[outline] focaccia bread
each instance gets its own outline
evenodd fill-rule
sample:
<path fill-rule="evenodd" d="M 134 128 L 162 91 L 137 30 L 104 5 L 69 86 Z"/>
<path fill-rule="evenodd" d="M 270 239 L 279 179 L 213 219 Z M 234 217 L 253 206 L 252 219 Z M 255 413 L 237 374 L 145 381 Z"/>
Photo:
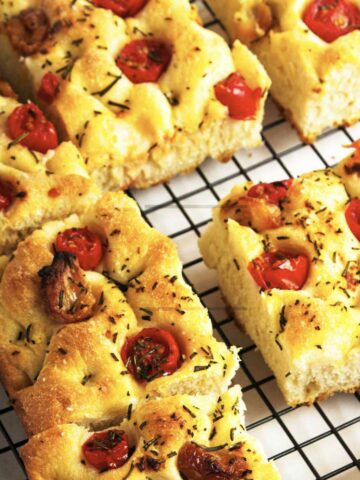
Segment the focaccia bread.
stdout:
<path fill-rule="evenodd" d="M 179 480 L 185 478 L 189 480 L 209 479 L 254 480 L 276 480 L 280 478 L 273 464 L 267 462 L 259 445 L 244 429 L 243 407 L 240 387 L 234 387 L 220 397 L 179 395 L 166 399 L 141 402 L 136 410 L 121 425 L 104 432 L 90 433 L 86 428 L 75 425 L 61 425 L 33 437 L 21 452 L 30 480 L 83 480 L 102 479 L 106 480 L 125 479 Z"/>
<path fill-rule="evenodd" d="M 258 346 L 273 372 L 288 403 L 293 406 L 305 403 L 310 404 L 339 391 L 354 392 L 360 387 L 360 224 L 360 193 L 359 170 L 360 158 L 358 152 L 343 161 L 335 170 L 330 168 L 306 174 L 294 180 L 252 186 L 250 181 L 235 187 L 214 211 L 214 219 L 199 242 L 207 266 L 217 269 L 220 287 L 237 320 Z"/>
<path fill-rule="evenodd" d="M 19 109 L 31 108 L 29 104 L 21 106 L 15 98 L 0 96 L 0 255 L 11 253 L 17 243 L 33 230 L 39 227 L 46 221 L 65 218 L 72 213 L 83 213 L 90 202 L 95 202 L 99 195 L 98 188 L 90 179 L 86 169 L 84 161 L 76 147 L 69 142 L 58 144 L 55 137 L 51 149 L 41 152 L 37 150 L 32 150 L 21 144 L 16 136 L 10 136 L 9 125 Z M 0 93 L 8 87 L 0 80 Z M 38 115 L 42 115 L 40 111 L 33 109 Z M 28 135 L 23 141 L 30 140 Z M 12 94 L 10 88 L 8 92 Z"/>
<path fill-rule="evenodd" d="M 210 4 L 218 16 L 224 23 L 233 39 L 238 38 L 249 45 L 265 67 L 272 81 L 271 94 L 283 111 L 286 117 L 297 129 L 304 142 L 312 143 L 323 130 L 329 127 L 352 124 L 360 119 L 360 0 L 289 0 L 208 0 Z"/>
<path fill-rule="evenodd" d="M 111 10 L 97 7 L 104 2 L 83 0 L 44 0 L 16 2 L 5 0 L 0 4 L 0 20 L 2 24 L 0 39 L 0 55 L 1 69 L 9 81 L 26 97 L 35 97 L 56 123 L 63 138 L 70 139 L 79 149 L 85 159 L 89 174 L 98 184 L 107 189 L 130 186 L 144 187 L 169 179 L 175 174 L 193 169 L 209 155 L 225 162 L 239 147 L 253 147 L 261 142 L 260 134 L 264 104 L 269 86 L 269 79 L 264 69 L 253 54 L 243 45 L 236 41 L 232 53 L 226 43 L 219 35 L 200 26 L 195 12 L 187 0 L 148 0 L 135 17 L 122 18 Z"/>
<path fill-rule="evenodd" d="M 74 423 L 97 428 L 124 417 L 140 398 L 214 392 L 218 396 L 228 387 L 238 366 L 237 349 L 216 341 L 212 335 L 212 326 L 206 310 L 183 279 L 175 244 L 168 238 L 148 226 L 142 218 L 135 202 L 122 193 L 109 193 L 91 207 L 85 217 L 71 216 L 67 220 L 48 223 L 20 243 L 13 258 L 5 267 L 0 284 L 0 377 L 29 436 L 61 423 Z"/>

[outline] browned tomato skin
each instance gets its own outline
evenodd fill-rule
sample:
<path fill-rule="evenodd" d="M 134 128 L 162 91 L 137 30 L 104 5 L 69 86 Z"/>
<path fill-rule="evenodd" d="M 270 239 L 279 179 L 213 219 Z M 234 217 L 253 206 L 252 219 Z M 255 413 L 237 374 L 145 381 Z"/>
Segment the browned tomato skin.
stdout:
<path fill-rule="evenodd" d="M 40 51 L 49 35 L 50 29 L 50 24 L 48 19 L 43 10 L 34 8 L 29 8 L 24 10 L 17 16 L 11 18 L 7 23 L 5 27 L 13 48 L 23 56 L 32 56 Z"/>
<path fill-rule="evenodd" d="M 179 452 L 178 459 L 178 467 L 180 472 L 188 480 L 238 480 L 245 479 L 250 470 L 248 468 L 247 463 L 241 450 L 241 445 L 232 450 L 225 448 L 215 451 L 210 451 L 192 442 L 187 442 Z"/>
<path fill-rule="evenodd" d="M 281 211 L 278 206 L 271 204 L 260 198 L 253 198 L 242 195 L 240 196 L 232 198 L 221 207 L 221 217 L 223 221 L 231 219 L 243 226 L 248 226 L 259 232 L 270 229 L 274 229 L 282 226 Z"/>
<path fill-rule="evenodd" d="M 92 316 L 97 302 L 94 296 L 87 287 L 84 273 L 80 267 L 76 258 L 71 254 L 63 252 L 56 252 L 52 264 L 43 268 L 38 272 L 41 279 L 41 285 L 46 297 L 49 312 L 55 321 L 63 324 L 77 322 L 85 320 Z"/>
<path fill-rule="evenodd" d="M 0 79 L 0 95 L 4 97 L 17 99 L 17 95 L 16 94 L 9 83 Z"/>

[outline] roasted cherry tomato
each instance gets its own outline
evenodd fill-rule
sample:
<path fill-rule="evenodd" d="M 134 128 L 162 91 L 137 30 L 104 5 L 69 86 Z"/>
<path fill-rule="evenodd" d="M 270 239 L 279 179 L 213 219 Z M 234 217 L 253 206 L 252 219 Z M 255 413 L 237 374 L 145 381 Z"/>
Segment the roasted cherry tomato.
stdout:
<path fill-rule="evenodd" d="M 4 28 L 5 28 L 7 35 L 14 49 L 22 56 L 30 56 L 40 52 L 48 38 L 51 32 L 50 22 L 44 11 L 40 9 L 30 7 L 20 12 L 19 15 L 11 17 L 5 24 Z"/>
<path fill-rule="evenodd" d="M 53 319 L 62 324 L 78 322 L 89 319 L 93 314 L 98 303 L 96 298 L 88 287 L 87 281 L 83 271 L 80 267 L 77 259 L 73 254 L 65 252 L 56 252 L 54 256 L 52 264 L 42 268 L 38 273 L 41 278 L 41 284 L 47 303 L 48 310 Z"/>
<path fill-rule="evenodd" d="M 239 72 L 235 72 L 224 80 L 215 85 L 215 96 L 219 102 L 228 107 L 230 117 L 239 120 L 243 120 L 250 119 L 255 117 L 260 99 L 262 95 L 262 91 L 260 88 L 252 89 L 247 86 L 244 79 Z"/>
<path fill-rule="evenodd" d="M 146 328 L 136 335 L 127 339 L 122 349 L 121 354 L 122 359 L 130 372 L 139 380 L 143 380 L 150 381 L 158 377 L 170 375 L 176 371 L 180 366 L 181 353 L 178 345 L 173 335 L 165 330 L 156 328 Z"/>
<path fill-rule="evenodd" d="M 303 18 L 304 23 L 318 36 L 323 40 L 327 42 L 333 42 L 338 38 L 359 28 L 360 22 L 360 10 L 355 4 L 345 0 L 315 0 L 310 3 L 306 9 Z"/>
<path fill-rule="evenodd" d="M 203 447 L 193 442 L 187 442 L 180 450 L 178 456 L 178 467 L 181 474 L 188 480 L 237 480 L 244 479 L 249 472 L 249 468 L 246 461 L 246 452 L 242 451 L 242 444 L 236 447 L 230 449 L 225 447 L 218 450 L 210 448 Z"/>
<path fill-rule="evenodd" d="M 20 144 L 32 150 L 45 153 L 49 150 L 54 149 L 58 146 L 58 137 L 54 126 L 51 122 L 47 120 L 42 111 L 33 103 L 28 103 L 15 108 L 8 118 L 7 125 L 8 133 L 11 139 L 20 139 Z"/>
<path fill-rule="evenodd" d="M 92 0 L 92 3 L 96 6 L 106 9 L 110 10 L 117 15 L 123 18 L 131 16 L 135 16 L 146 4 L 150 0 Z"/>
<path fill-rule="evenodd" d="M 309 261 L 306 255 L 296 255 L 280 252 L 268 252 L 250 262 L 248 266 L 249 271 L 258 285 L 264 290 L 275 288 L 286 290 L 298 290 L 302 288 L 308 276 L 309 268 Z"/>
<path fill-rule="evenodd" d="M 43 101 L 48 104 L 50 104 L 54 101 L 57 96 L 59 92 L 60 84 L 60 79 L 55 73 L 48 72 L 43 76 L 40 87 L 38 93 L 38 97 Z"/>
<path fill-rule="evenodd" d="M 272 204 L 279 205 L 282 200 L 284 199 L 287 194 L 287 192 L 290 187 L 292 183 L 292 179 L 270 183 L 260 183 L 252 186 L 247 192 L 247 196 L 254 198 L 261 198 Z"/>
<path fill-rule="evenodd" d="M 231 219 L 237 222 L 241 225 L 250 227 L 258 232 L 271 229 L 279 228 L 283 223 L 281 210 L 278 206 L 258 198 L 252 198 L 241 193 L 240 195 L 230 197 L 221 207 L 220 215 L 222 220 L 225 221 Z"/>
<path fill-rule="evenodd" d="M 172 54 L 171 46 L 159 40 L 146 38 L 133 41 L 125 45 L 117 59 L 117 65 L 127 77 L 134 83 L 157 82 L 162 73 L 166 70 L 171 60 Z"/>
<path fill-rule="evenodd" d="M 95 269 L 100 262 L 103 254 L 101 241 L 98 235 L 90 231 L 86 228 L 70 228 L 58 234 L 55 243 L 56 250 L 59 251 L 71 253 L 77 257 L 81 268 L 88 270 Z"/>
<path fill-rule="evenodd" d="M 117 429 L 112 429 L 107 431 L 95 433 L 83 444 L 82 451 L 87 463 L 96 468 L 100 472 L 119 468 L 125 464 L 129 457 L 129 448 L 128 437 L 126 433 Z"/>
<path fill-rule="evenodd" d="M 15 194 L 15 191 L 13 186 L 9 182 L 2 180 L 0 180 L 0 211 L 4 212 L 10 207 L 13 202 Z"/>
<path fill-rule="evenodd" d="M 348 225 L 351 231 L 358 240 L 360 241 L 360 199 L 353 199 L 346 208 L 345 215 Z"/>

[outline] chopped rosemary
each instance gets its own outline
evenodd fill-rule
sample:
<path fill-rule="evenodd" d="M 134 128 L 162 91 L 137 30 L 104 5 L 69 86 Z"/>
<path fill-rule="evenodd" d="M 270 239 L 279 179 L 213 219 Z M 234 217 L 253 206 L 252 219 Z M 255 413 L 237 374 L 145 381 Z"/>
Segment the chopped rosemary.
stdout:
<path fill-rule="evenodd" d="M 23 133 L 13 140 L 8 144 L 7 149 L 9 149 L 15 146 L 23 141 L 30 133 L 31 132 L 23 132 Z"/>
<path fill-rule="evenodd" d="M 92 95 L 97 95 L 101 97 L 107 94 L 116 84 L 122 77 L 121 74 L 120 76 L 116 76 L 109 84 L 102 89 L 98 91 L 92 93 Z"/>

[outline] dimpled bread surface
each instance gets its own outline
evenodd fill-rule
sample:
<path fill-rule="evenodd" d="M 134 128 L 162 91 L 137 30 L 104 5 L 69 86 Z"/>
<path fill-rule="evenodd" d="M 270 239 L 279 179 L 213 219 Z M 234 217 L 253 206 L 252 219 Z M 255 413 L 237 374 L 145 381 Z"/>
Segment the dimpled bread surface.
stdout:
<path fill-rule="evenodd" d="M 90 202 L 95 202 L 99 196 L 99 191 L 95 184 L 90 180 L 84 161 L 76 147 L 69 142 L 63 142 L 56 149 L 43 154 L 31 151 L 19 143 L 14 142 L 7 134 L 7 120 L 12 111 L 20 105 L 15 99 L 11 98 L 0 97 L 0 180 L 13 186 L 15 197 L 10 207 L 5 211 L 0 211 L 0 255 L 10 253 L 15 248 L 17 243 L 32 231 L 46 221 L 65 218 L 72 213 L 83 213 Z"/>
<path fill-rule="evenodd" d="M 353 124 L 360 119 L 360 30 L 355 30 L 328 44 L 309 29 L 302 19 L 305 9 L 310 2 L 306 0 L 244 0 L 209 0 L 209 3 L 225 26 L 233 39 L 238 38 L 247 43 L 267 70 L 272 82 L 271 93 L 274 100 L 280 107 L 287 119 L 296 127 L 303 141 L 313 143 L 318 135 L 322 133 L 326 128 Z M 360 0 L 351 0 L 352 3 L 360 8 Z"/>
<path fill-rule="evenodd" d="M 216 341 L 212 335 L 212 326 L 206 310 L 182 278 L 181 265 L 174 243 L 163 235 L 149 227 L 141 217 L 135 202 L 122 193 L 108 193 L 83 216 L 72 215 L 65 221 L 51 222 L 35 232 L 19 245 L 14 256 L 4 268 L 0 285 L 0 375 L 29 436 L 61 423 L 76 423 L 86 426 L 107 426 L 117 419 L 121 419 L 142 398 L 171 396 L 177 394 L 205 394 L 209 392 L 219 395 L 228 387 L 238 366 L 237 349 Z M 104 256 L 96 271 L 84 271 L 83 290 L 90 293 L 96 302 L 90 318 L 84 321 L 61 324 L 49 313 L 46 295 L 42 289 L 39 271 L 52 263 L 54 256 L 53 244 L 58 233 L 72 227 L 87 227 L 98 234 L 103 241 Z M 181 366 L 172 376 L 156 378 L 148 382 L 139 382 L 128 371 L 120 355 L 125 339 L 148 327 L 162 328 L 173 334 L 182 352 Z"/>
<path fill-rule="evenodd" d="M 305 403 L 309 404 L 339 391 L 355 392 L 360 386 L 360 347 L 359 343 L 360 325 L 360 286 L 359 277 L 360 251 L 359 242 L 350 229 L 345 218 L 345 212 L 350 198 L 358 198 L 360 194 L 358 168 L 360 157 L 358 152 L 346 158 L 336 169 L 327 169 L 305 174 L 294 180 L 280 209 L 274 205 L 266 207 L 279 210 L 281 227 L 257 231 L 250 226 L 243 226 L 230 217 L 224 221 L 222 213 L 224 207 L 233 203 L 235 212 L 237 200 L 246 195 L 250 182 L 234 187 L 229 196 L 223 199 L 215 210 L 213 220 L 200 241 L 201 251 L 208 266 L 217 270 L 220 286 L 226 301 L 231 308 L 236 319 L 258 346 L 277 379 L 279 385 L 288 403 L 293 406 Z M 309 275 L 303 287 L 299 291 L 271 288 L 263 292 L 248 271 L 248 264 L 266 251 L 273 249 L 280 251 L 306 255 L 310 261 Z"/>
<path fill-rule="evenodd" d="M 22 59 L 12 47 L 4 28 L 0 40 L 0 58 L 4 75 L 26 96 L 35 96 L 45 72 L 57 73 L 61 79 L 60 92 L 55 101 L 49 106 L 44 105 L 66 139 L 72 140 L 79 148 L 85 160 L 89 174 L 103 188 L 110 189 L 129 186 L 144 187 L 167 180 L 176 174 L 193 169 L 209 155 L 223 161 L 229 159 L 233 153 L 241 147 L 252 147 L 261 144 L 260 134 L 264 103 L 270 83 L 264 69 L 253 54 L 243 45 L 236 41 L 232 51 L 220 36 L 200 26 L 196 13 L 187 0 L 150 0 L 136 17 L 123 20 L 108 10 L 95 7 L 85 0 L 15 2 L 4 0 L 0 6 L 0 18 L 4 24 L 28 6 L 42 9 L 56 28 L 50 40 L 40 52 Z M 172 62 L 156 83 L 133 84 L 117 66 L 116 59 L 124 46 L 133 39 L 157 38 L 172 46 Z M 229 117 L 228 109 L 216 99 L 213 86 L 238 70 L 251 89 L 260 88 L 263 94 L 253 120 L 235 120 Z"/>
<path fill-rule="evenodd" d="M 194 442 L 206 448 L 222 451 L 226 450 L 242 457 L 246 463 L 246 470 L 241 478 L 245 480 L 276 480 L 280 478 L 273 464 L 267 462 L 260 446 L 244 429 L 243 406 L 240 389 L 237 385 L 219 397 L 179 395 L 161 400 L 156 399 L 141 403 L 136 411 L 119 426 L 127 433 L 135 451 L 125 465 L 115 470 L 99 473 L 83 460 L 82 447 L 91 434 L 86 428 L 75 425 L 61 425 L 34 436 L 22 450 L 22 456 L 28 471 L 30 480 L 93 480 L 97 479 L 112 480 L 123 478 L 134 480 L 144 480 L 150 478 L 154 480 L 179 480 L 183 478 L 180 474 L 178 464 L 178 453 L 187 442 Z"/>

